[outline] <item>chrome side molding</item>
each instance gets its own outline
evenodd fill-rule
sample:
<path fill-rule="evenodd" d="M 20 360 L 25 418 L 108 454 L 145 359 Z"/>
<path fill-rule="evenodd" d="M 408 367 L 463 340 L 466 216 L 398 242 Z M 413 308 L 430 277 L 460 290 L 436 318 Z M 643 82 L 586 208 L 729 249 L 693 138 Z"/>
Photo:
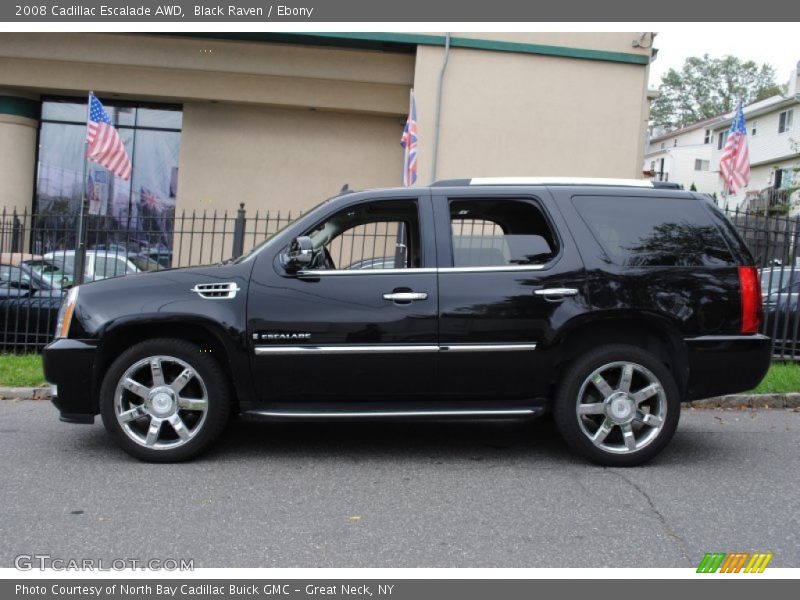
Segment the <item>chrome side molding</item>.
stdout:
<path fill-rule="evenodd" d="M 340 345 L 326 345 L 322 346 L 300 345 L 293 346 L 273 345 L 266 346 L 262 345 L 255 347 L 255 355 L 307 355 L 330 354 L 354 354 L 377 353 L 437 353 L 440 347 L 436 345 L 378 345 L 370 346 L 360 345 L 356 346 Z"/>
<path fill-rule="evenodd" d="M 501 265 L 495 266 L 461 267 L 419 268 L 408 268 L 368 269 L 349 270 L 345 269 L 339 270 L 300 270 L 295 274 L 301 278 L 311 278 L 341 276 L 384 275 L 438 274 L 463 273 L 510 272 L 527 272 L 543 270 L 547 265 L 535 265 Z"/>
<path fill-rule="evenodd" d="M 541 409 L 531 408 L 520 408 L 518 409 L 472 409 L 456 410 L 406 411 L 318 411 L 313 412 L 281 410 L 254 410 L 246 411 L 242 414 L 274 418 L 388 418 L 421 417 L 439 418 L 444 417 L 501 416 L 516 416 L 531 415 L 539 413 Z"/>
<path fill-rule="evenodd" d="M 259 345 L 254 348 L 256 355 L 311 355 L 334 354 L 361 354 L 380 353 L 387 354 L 396 353 L 483 352 L 531 351 L 537 348 L 537 343 L 519 343 L 515 344 L 464 344 L 438 345 L 432 344 L 420 345 L 387 344 L 365 345 Z"/>

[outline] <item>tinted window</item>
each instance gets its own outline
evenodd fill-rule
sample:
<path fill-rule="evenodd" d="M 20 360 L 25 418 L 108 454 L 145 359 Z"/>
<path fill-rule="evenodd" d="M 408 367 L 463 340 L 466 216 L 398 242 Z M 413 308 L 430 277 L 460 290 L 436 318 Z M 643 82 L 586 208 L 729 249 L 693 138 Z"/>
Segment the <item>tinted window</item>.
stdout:
<path fill-rule="evenodd" d="M 467 200 L 452 200 L 450 204 L 453 262 L 453 267 L 479 267 L 542 264 L 548 261 L 556 254 L 557 248 L 555 238 L 541 210 L 531 201 L 520 199 L 471 199 Z"/>
<path fill-rule="evenodd" d="M 727 245 L 705 209 L 697 200 L 687 199 L 640 197 L 600 197 L 580 196 L 572 198 L 574 205 L 611 262 L 627 266 L 693 266 L 734 264 L 733 260 Z"/>

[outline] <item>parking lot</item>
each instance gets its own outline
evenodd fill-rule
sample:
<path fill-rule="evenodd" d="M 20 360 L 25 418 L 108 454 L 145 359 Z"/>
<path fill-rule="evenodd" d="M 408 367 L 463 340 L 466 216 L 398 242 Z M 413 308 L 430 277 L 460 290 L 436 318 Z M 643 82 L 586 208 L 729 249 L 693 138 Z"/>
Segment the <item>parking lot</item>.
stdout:
<path fill-rule="evenodd" d="M 82 426 L 59 423 L 55 409 L 45 401 L 1 401 L 0 406 L 0 490 L 4 503 L 0 529 L 0 565 L 10 567 L 18 554 L 44 553 L 63 558 L 125 559 L 192 558 L 196 567 L 236 566 L 245 567 L 695 567 L 706 552 L 762 551 L 775 553 L 771 566 L 800 567 L 800 477 L 800 412 L 785 410 L 685 410 L 674 442 L 651 464 L 630 470 L 597 467 L 569 454 L 551 422 L 369 423 L 279 424 L 237 419 L 210 453 L 190 464 L 153 465 L 137 462 L 116 447 L 100 425 Z"/>

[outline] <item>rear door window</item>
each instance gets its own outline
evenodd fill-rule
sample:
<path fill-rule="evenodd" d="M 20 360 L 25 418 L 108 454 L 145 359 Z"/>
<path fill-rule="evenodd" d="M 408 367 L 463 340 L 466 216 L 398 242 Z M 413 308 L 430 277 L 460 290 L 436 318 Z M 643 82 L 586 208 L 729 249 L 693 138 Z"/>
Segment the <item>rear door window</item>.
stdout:
<path fill-rule="evenodd" d="M 483 267 L 525 265 L 541 265 L 552 259 L 557 253 L 556 239 L 543 213 L 534 202 L 524 199 L 459 199 L 450 201 L 453 267 Z"/>
<path fill-rule="evenodd" d="M 610 262 L 623 266 L 708 266 L 736 264 L 724 239 L 704 207 L 695 199 L 644 197 L 576 196 L 571 201 L 602 249 Z"/>

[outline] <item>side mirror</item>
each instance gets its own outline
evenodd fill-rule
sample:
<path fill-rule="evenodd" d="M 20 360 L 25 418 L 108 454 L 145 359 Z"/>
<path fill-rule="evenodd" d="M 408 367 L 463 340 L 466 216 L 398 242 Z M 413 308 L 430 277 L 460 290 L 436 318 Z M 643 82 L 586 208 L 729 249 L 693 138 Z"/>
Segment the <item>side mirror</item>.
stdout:
<path fill-rule="evenodd" d="M 297 236 L 291 243 L 287 252 L 281 256 L 281 261 L 285 269 L 290 272 L 298 271 L 312 262 L 314 253 L 312 239 L 307 236 Z"/>

